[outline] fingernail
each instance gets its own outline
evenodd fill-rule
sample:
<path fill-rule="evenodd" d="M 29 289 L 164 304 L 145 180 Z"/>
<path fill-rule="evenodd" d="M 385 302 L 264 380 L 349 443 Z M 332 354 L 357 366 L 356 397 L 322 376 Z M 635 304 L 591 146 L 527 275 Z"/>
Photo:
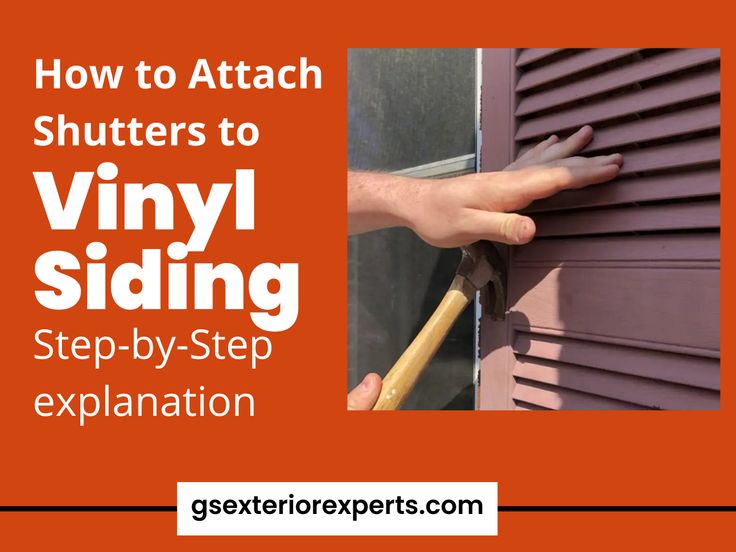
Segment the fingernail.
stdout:
<path fill-rule="evenodd" d="M 519 228 L 517 235 L 518 242 L 525 242 L 531 240 L 534 234 L 535 229 L 533 224 L 530 220 L 526 219 L 520 223 Z"/>
<path fill-rule="evenodd" d="M 362 391 L 367 391 L 369 388 L 368 377 L 366 376 L 362 381 L 359 386 L 359 389 Z"/>

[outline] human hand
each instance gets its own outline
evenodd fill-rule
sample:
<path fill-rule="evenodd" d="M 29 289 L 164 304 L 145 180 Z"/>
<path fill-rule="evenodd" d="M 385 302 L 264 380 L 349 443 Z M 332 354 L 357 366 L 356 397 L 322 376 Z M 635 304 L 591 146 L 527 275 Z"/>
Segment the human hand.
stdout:
<path fill-rule="evenodd" d="M 362 382 L 349 393 L 347 399 L 347 410 L 371 410 L 376 403 L 382 387 L 381 377 L 374 373 L 370 373 L 365 376 Z"/>
<path fill-rule="evenodd" d="M 619 154 L 606 155 L 587 158 L 571 155 L 579 151 L 592 139 L 593 129 L 587 125 L 561 143 L 556 136 L 552 136 L 527 152 L 501 172 L 479 173 L 436 181 L 416 180 L 404 190 L 406 224 L 426 242 L 439 247 L 456 247 L 484 239 L 509 244 L 527 244 L 534 236 L 536 229 L 532 218 L 511 212 L 522 209 L 535 200 L 545 198 L 567 189 L 578 188 L 611 180 L 619 173 L 624 158 Z"/>
<path fill-rule="evenodd" d="M 571 156 L 581 151 L 593 139 L 593 130 L 591 126 L 585 125 L 561 143 L 557 135 L 552 135 L 536 145 L 521 155 L 513 162 L 503 169 L 504 171 L 517 170 L 537 165 L 554 162 Z"/>

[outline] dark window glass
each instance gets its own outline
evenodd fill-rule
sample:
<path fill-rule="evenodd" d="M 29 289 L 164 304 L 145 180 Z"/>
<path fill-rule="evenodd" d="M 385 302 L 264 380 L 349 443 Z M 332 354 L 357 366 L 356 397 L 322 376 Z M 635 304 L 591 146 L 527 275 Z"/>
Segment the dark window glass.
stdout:
<path fill-rule="evenodd" d="M 475 49 L 361 49 L 350 51 L 348 57 L 348 156 L 350 169 L 391 171 L 474 153 L 475 145 Z M 428 246 L 408 230 L 393 229 L 351 237 L 349 241 L 349 387 L 354 386 L 370 371 L 385 375 L 439 303 L 452 278 L 459 259 L 459 250 L 441 250 Z M 473 409 L 473 311 L 470 307 L 457 323 L 403 408 L 408 409 Z"/>
<path fill-rule="evenodd" d="M 398 170 L 475 152 L 475 49 L 352 49 L 348 55 L 348 165 L 354 169 L 383 170 Z"/>

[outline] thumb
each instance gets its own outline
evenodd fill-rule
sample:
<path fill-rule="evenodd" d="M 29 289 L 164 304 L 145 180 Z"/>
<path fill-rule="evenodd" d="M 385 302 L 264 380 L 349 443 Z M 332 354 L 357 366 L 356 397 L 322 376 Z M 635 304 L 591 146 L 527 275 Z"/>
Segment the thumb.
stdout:
<path fill-rule="evenodd" d="M 477 234 L 478 238 L 513 245 L 525 244 L 531 241 L 535 235 L 536 229 L 534 221 L 528 217 L 512 213 L 484 212 L 477 220 L 477 224 L 473 231 Z"/>
<path fill-rule="evenodd" d="M 347 410 L 371 410 L 376 403 L 382 387 L 381 377 L 374 373 L 370 373 L 365 376 L 362 382 L 349 393 L 347 399 Z"/>

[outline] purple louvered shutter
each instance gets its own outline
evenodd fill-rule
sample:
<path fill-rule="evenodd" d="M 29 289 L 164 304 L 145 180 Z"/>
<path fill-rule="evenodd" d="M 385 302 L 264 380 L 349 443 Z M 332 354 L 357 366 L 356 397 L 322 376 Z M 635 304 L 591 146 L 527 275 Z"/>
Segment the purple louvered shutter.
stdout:
<path fill-rule="evenodd" d="M 481 318 L 481 359 L 479 404 L 481 409 L 719 409 L 720 385 L 720 238 L 719 176 L 720 148 L 720 53 L 718 49 L 487 49 L 483 56 L 481 168 L 485 171 L 500 170 L 520 152 L 553 132 L 562 137 L 586 123 L 595 127 L 595 137 L 584 154 L 624 153 L 625 164 L 620 177 L 611 183 L 564 193 L 531 205 L 526 211 L 537 221 L 538 238 L 528 246 L 508 248 L 510 317 L 503 324 Z"/>

